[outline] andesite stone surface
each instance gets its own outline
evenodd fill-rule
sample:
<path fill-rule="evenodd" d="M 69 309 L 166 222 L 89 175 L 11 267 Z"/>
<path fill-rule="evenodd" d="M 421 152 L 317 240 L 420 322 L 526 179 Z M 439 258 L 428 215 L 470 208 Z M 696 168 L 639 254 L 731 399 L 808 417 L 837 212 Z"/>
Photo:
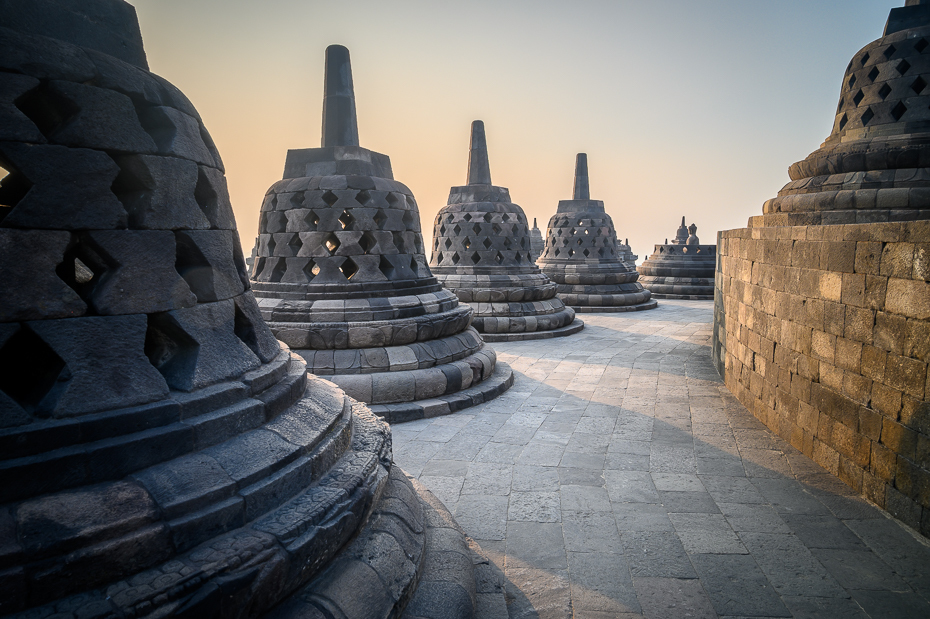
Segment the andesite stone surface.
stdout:
<path fill-rule="evenodd" d="M 603 202 L 590 199 L 586 153 L 577 154 L 573 200 L 560 200 L 556 214 L 549 221 L 545 248 L 537 263 L 545 274 L 558 285 L 558 295 L 567 305 L 580 312 L 619 312 L 652 309 L 658 305 L 649 292 L 637 280 L 640 275 L 623 261 L 618 251 L 616 233 L 611 217 L 606 213 Z"/>
<path fill-rule="evenodd" d="M 483 121 L 477 120 L 472 123 L 467 186 L 452 187 L 447 205 L 437 213 L 434 223 L 434 244 L 430 266 L 439 281 L 464 303 L 468 303 L 475 311 L 472 323 L 486 341 L 548 338 L 576 333 L 583 328 L 583 323 L 575 318 L 575 312 L 556 297 L 557 287 L 535 264 L 526 217 L 521 207 L 511 202 L 508 188 L 491 185 L 486 137 Z"/>
<path fill-rule="evenodd" d="M 537 224 L 537 220 L 534 216 L 533 227 L 529 230 L 530 238 L 530 253 L 534 263 L 542 253 L 545 247 L 545 241 L 542 236 L 542 234 Z"/>
<path fill-rule="evenodd" d="M 925 536 L 930 536 L 930 411 L 930 126 L 930 5 L 908 1 L 907 6 L 891 10 L 884 35 L 856 53 L 845 71 L 833 130 L 820 149 L 789 168 L 790 182 L 746 227 L 718 234 L 714 344 L 715 362 L 728 387 L 753 414 L 827 470 Z"/>
<path fill-rule="evenodd" d="M 714 283 L 716 260 L 716 245 L 702 245 L 696 234 L 697 226 L 692 223 L 690 227 L 685 227 L 685 217 L 682 222 L 673 241 L 669 243 L 655 245 L 655 252 L 638 268 L 641 283 L 651 291 L 653 296 L 659 298 L 699 299 L 712 300 L 714 293 Z"/>
<path fill-rule="evenodd" d="M 471 325 L 473 310 L 440 284 L 430 271 L 425 258 L 418 207 L 410 189 L 393 178 L 389 157 L 359 146 L 349 51 L 341 46 L 329 46 L 326 53 L 322 148 L 288 150 L 283 179 L 271 186 L 261 207 L 258 245 L 251 276 L 261 312 L 276 336 L 307 360 L 311 372 L 329 378 L 356 399 L 372 404 L 372 410 L 390 421 L 445 414 L 495 396 L 513 384 L 512 371 L 496 364 L 496 355 Z"/>
<path fill-rule="evenodd" d="M 176 88 L 148 71 L 134 8 L 120 0 L 34 0 L 5 4 L 0 35 L 0 165 L 6 174 L 0 187 L 0 489 L 0 615 L 15 617 L 259 617 L 291 599 L 301 616 L 398 616 L 409 605 L 435 603 L 433 590 L 460 591 L 457 617 L 473 617 L 477 583 L 484 578 L 490 598 L 503 600 L 502 581 L 480 576 L 482 558 L 466 546 L 465 536 L 392 463 L 390 426 L 331 383 L 307 374 L 305 361 L 280 344 L 263 321 L 248 281 L 219 155 L 194 107 Z M 454 566 L 438 574 L 426 568 L 455 555 Z M 370 573 L 360 607 L 357 573 Z"/>

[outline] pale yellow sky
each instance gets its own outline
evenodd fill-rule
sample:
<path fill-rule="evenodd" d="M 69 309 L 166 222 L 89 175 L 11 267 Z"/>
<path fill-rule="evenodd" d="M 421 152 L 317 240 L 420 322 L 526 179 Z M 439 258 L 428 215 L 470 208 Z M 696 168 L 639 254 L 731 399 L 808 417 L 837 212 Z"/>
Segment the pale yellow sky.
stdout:
<path fill-rule="evenodd" d="M 474 118 L 486 121 L 493 183 L 510 188 L 512 198 L 544 229 L 559 200 L 571 198 L 574 153 L 588 152 L 592 198 L 603 200 L 621 238 L 627 237 L 641 260 L 675 231 L 682 215 L 696 223 L 703 243 L 714 243 L 717 230 L 742 227 L 787 180 L 786 167 L 816 149 L 830 131 L 845 65 L 856 51 L 880 35 L 889 10 L 904 0 L 753 0 L 659 1 L 579 0 L 571 2 L 525 0 L 450 2 L 437 0 L 353 1 L 273 0 L 129 0 L 137 7 L 150 68 L 182 89 L 199 110 L 224 159 L 239 231 L 248 254 L 256 231 L 259 205 L 267 188 L 281 178 L 286 149 L 320 146 L 323 51 L 332 42 L 348 46 L 352 56 L 361 146 L 390 155 L 396 179 L 410 186 L 419 203 L 425 239 L 429 244 L 434 214 L 445 204 L 450 186 L 465 183 L 469 126 Z"/>

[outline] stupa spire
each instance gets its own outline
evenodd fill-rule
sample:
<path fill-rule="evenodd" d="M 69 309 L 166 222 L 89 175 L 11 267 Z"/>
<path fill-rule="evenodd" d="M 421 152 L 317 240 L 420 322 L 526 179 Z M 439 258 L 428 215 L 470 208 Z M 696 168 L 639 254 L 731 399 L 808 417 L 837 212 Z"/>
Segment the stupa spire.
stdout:
<path fill-rule="evenodd" d="M 325 66 L 322 135 L 321 147 L 348 146 L 359 146 L 359 142 L 354 90 L 348 49 L 340 45 L 329 45 L 325 51 Z"/>
<path fill-rule="evenodd" d="M 485 130 L 483 121 L 479 120 L 475 120 L 472 124 L 468 166 L 468 185 L 491 185 L 491 181 L 487 146 Z"/>
<path fill-rule="evenodd" d="M 573 197 L 574 200 L 590 200 L 589 182 L 588 175 L 587 158 L 586 153 L 578 153 L 576 157 L 576 164 Z"/>

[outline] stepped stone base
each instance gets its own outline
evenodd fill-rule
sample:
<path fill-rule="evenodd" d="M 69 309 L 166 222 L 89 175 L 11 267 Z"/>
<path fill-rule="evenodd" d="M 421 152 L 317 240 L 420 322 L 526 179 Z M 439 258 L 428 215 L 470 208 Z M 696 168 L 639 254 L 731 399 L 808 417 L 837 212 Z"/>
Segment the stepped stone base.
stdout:
<path fill-rule="evenodd" d="M 691 295 L 685 294 L 665 294 L 653 292 L 652 297 L 659 299 L 668 299 L 691 300 L 713 300 L 714 298 L 713 294 L 706 295 L 698 294 Z"/>
<path fill-rule="evenodd" d="M 490 376 L 475 386 L 441 397 L 405 403 L 377 405 L 370 405 L 371 411 L 391 424 L 445 415 L 480 404 L 496 397 L 511 387 L 514 381 L 513 371 L 507 363 L 498 362 Z"/>
<path fill-rule="evenodd" d="M 658 305 L 655 300 L 650 299 L 649 301 L 632 305 L 613 306 L 607 305 L 602 306 L 592 305 L 586 305 L 582 306 L 576 305 L 571 305 L 572 309 L 579 313 L 611 313 L 628 312 L 655 309 Z"/>
<path fill-rule="evenodd" d="M 499 342 L 548 339 L 571 335 L 580 332 L 584 327 L 584 322 L 575 318 L 572 323 L 566 326 L 560 328 L 547 331 L 511 332 L 490 333 L 486 332 L 482 334 L 482 338 L 487 342 Z"/>

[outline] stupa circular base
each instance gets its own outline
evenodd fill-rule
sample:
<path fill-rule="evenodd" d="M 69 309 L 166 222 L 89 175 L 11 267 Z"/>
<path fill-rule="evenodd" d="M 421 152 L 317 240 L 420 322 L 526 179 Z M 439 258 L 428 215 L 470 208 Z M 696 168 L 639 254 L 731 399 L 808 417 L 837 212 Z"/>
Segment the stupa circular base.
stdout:
<path fill-rule="evenodd" d="M 392 424 L 446 415 L 489 401 L 508 390 L 514 384 L 514 374 L 509 365 L 498 361 L 492 374 L 478 384 L 455 393 L 434 398 L 393 404 L 370 405 L 369 409 L 375 414 Z"/>
<path fill-rule="evenodd" d="M 572 309 L 579 313 L 611 313 L 628 312 L 648 310 L 656 308 L 658 304 L 654 299 L 650 299 L 649 301 L 633 305 L 617 306 L 585 306 L 571 305 Z"/>
<path fill-rule="evenodd" d="M 685 294 L 666 294 L 653 292 L 652 297 L 659 299 L 695 300 L 713 300 L 715 296 L 711 293 L 702 295 L 698 294 L 691 295 Z"/>
<path fill-rule="evenodd" d="M 482 332 L 482 338 L 488 343 L 530 340 L 548 339 L 572 335 L 581 331 L 584 327 L 583 321 L 576 319 L 573 322 L 563 327 L 546 331 L 516 332 L 490 333 Z"/>

